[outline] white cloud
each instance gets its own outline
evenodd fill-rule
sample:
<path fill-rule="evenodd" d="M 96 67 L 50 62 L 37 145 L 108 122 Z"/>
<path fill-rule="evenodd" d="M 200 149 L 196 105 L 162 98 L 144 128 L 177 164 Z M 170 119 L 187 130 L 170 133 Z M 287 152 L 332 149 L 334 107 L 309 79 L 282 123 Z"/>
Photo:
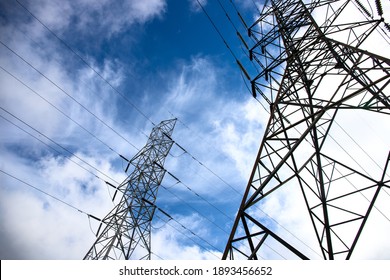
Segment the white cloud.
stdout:
<path fill-rule="evenodd" d="M 251 170 L 255 154 L 258 148 L 262 131 L 262 126 L 267 119 L 266 113 L 256 101 L 240 89 L 226 87 L 221 84 L 220 77 L 227 75 L 226 70 L 221 68 L 211 58 L 196 56 L 187 64 L 178 66 L 181 72 L 178 77 L 176 73 L 168 80 L 172 81 L 169 93 L 164 104 L 156 114 L 161 115 L 167 115 L 167 107 L 175 115 L 179 117 L 178 130 L 174 132 L 174 139 L 180 144 L 185 143 L 184 147 L 197 159 L 236 188 L 241 189 L 245 184 Z M 201 193 L 206 193 L 210 195 L 225 190 L 226 186 L 214 175 L 201 166 L 189 156 L 185 154 L 179 158 L 175 159 L 171 171 L 178 173 L 187 170 L 185 178 L 180 178 Z M 242 102 L 237 98 L 225 98 L 232 95 L 243 96 Z M 201 172 L 206 182 L 199 177 L 190 175 Z M 176 154 L 180 155 L 183 151 L 177 149 Z M 190 129 L 182 126 L 181 121 Z M 253 154 L 253 157 L 248 157 L 247 154 Z M 214 186 L 210 190 L 210 185 Z"/>
<path fill-rule="evenodd" d="M 386 128 L 390 125 L 388 116 L 360 110 L 340 110 L 329 134 L 328 142 L 323 150 L 324 153 L 333 155 L 336 159 L 346 163 L 350 167 L 379 180 L 389 151 L 390 134 Z M 316 238 L 301 192 L 296 182 L 290 182 L 278 190 L 271 194 L 258 205 L 261 209 L 253 209 L 251 214 L 274 229 L 280 235 L 303 251 L 308 256 L 314 258 L 322 258 Z M 361 259 L 389 259 L 388 251 L 389 243 L 381 232 L 388 232 L 390 225 L 389 220 L 390 212 L 388 206 L 389 199 L 388 190 L 383 189 L 381 195 L 376 204 L 376 208 L 371 215 L 352 258 Z M 341 190 L 354 190 L 354 187 L 362 187 L 367 182 L 362 178 L 350 176 L 342 182 L 334 182 L 329 196 Z M 369 40 L 361 47 L 385 56 L 389 55 L 388 43 L 383 43 L 383 36 L 374 35 L 373 40 Z M 359 212 L 368 208 L 368 201 L 361 194 L 348 197 L 345 204 L 341 206 L 348 210 Z M 342 232 L 342 237 L 349 236 L 355 236 L 358 228 L 351 226 L 345 230 L 340 226 L 334 228 L 338 233 Z M 335 223 L 348 215 L 331 209 L 331 223 Z M 236 128 L 230 124 L 227 128 L 232 142 L 237 142 L 239 139 L 234 132 Z M 347 13 L 339 18 L 345 22 L 356 22 L 356 16 Z M 265 256 L 273 258 L 281 258 L 276 253 L 266 248 Z M 302 148 L 301 153 L 294 159 L 298 162 L 309 154 Z M 328 93 L 333 80 L 329 80 L 324 92 Z M 371 199 L 373 192 L 363 192 L 367 199 Z M 310 185 L 314 188 L 316 183 L 311 180 L 307 179 Z M 349 38 L 344 33 L 341 39 L 345 41 Z M 271 242 L 272 246 L 278 249 L 277 244 Z M 264 212 L 276 220 L 272 221 Z M 292 236 L 289 232 L 297 236 L 300 240 Z M 334 244 L 338 243 L 333 235 Z M 345 170 L 342 175 L 349 174 Z M 286 175 L 280 171 L 281 176 Z"/>
<path fill-rule="evenodd" d="M 88 34 L 92 34 L 99 31 L 100 36 L 108 37 L 114 33 L 120 32 L 131 25 L 136 23 L 143 24 L 157 17 L 161 17 L 165 11 L 167 3 L 163 0 L 137 1 L 138 0 L 120 1 L 105 0 L 101 1 L 82 0 L 74 1 L 53 1 L 41 0 L 37 3 L 31 4 L 28 7 L 38 18 L 52 29 L 61 32 L 70 27 L 74 27 L 80 32 Z"/>
<path fill-rule="evenodd" d="M 207 4 L 207 0 L 188 0 L 188 1 L 190 5 L 190 10 L 193 12 L 200 12 L 202 11 L 202 7 L 201 6 L 205 7 Z"/>
<path fill-rule="evenodd" d="M 169 86 L 162 103 L 156 104 L 152 120 L 160 120 L 171 117 L 168 110 L 180 118 L 173 138 L 199 160 L 240 192 L 246 185 L 268 116 L 258 103 L 245 91 L 222 82 L 223 77 L 238 69 L 225 69 L 210 57 L 198 55 L 183 63 L 166 75 Z M 0 222 L 6 226 L 1 229 L 0 258 L 32 258 L 81 259 L 94 240 L 86 216 L 29 188 L 0 173 Z M 112 207 L 106 185 L 91 174 L 63 157 L 53 152 L 1 119 L 0 148 L 1 153 L 0 168 L 98 217 L 103 217 Z M 45 32 L 36 22 L 29 36 L 39 42 L 44 48 L 36 48 L 33 42 L 26 43 L 24 36 L 15 28 L 8 26 L 2 37 L 17 51 L 113 128 L 140 148 L 147 138 L 139 134 L 139 127 L 150 129 L 147 125 L 138 123 L 131 117 L 125 128 L 117 117 L 119 113 L 117 104 L 122 102 L 116 94 L 87 67 L 78 67 L 76 73 L 69 73 L 66 62 L 71 63 L 68 56 L 63 54 L 54 43 L 46 40 Z M 124 175 L 118 163 L 117 156 L 60 114 L 48 104 L 0 70 L 0 81 L 2 92 L 0 99 L 2 105 L 72 151 L 78 156 L 120 182 Z M 73 2 L 40 1 L 29 6 L 39 18 L 60 33 L 73 24 L 83 34 L 105 30 L 104 36 L 108 37 L 134 24 L 141 24 L 162 16 L 167 8 L 165 1 L 128 1 L 124 3 L 85 0 Z M 0 54 L 3 67 L 20 76 L 27 84 L 122 154 L 133 155 L 134 149 L 43 78 L 17 59 L 2 47 Z M 213 203 L 224 201 L 222 209 L 234 218 L 233 212 L 237 210 L 241 197 L 213 174 L 175 146 L 172 152 L 175 156 L 167 160 L 167 168 L 195 191 Z M 191 243 L 175 229 L 157 220 L 152 242 L 153 251 L 165 259 L 214 259 L 221 254 L 211 248 L 212 254 L 199 244 Z M 297 208 L 296 200 L 303 199 L 298 191 L 286 190 L 264 204 L 262 210 L 270 215 L 292 232 L 298 235 L 298 229 L 304 229 L 300 239 L 315 247 L 311 226 L 300 214 L 304 204 L 300 203 Z M 200 212 L 188 208 L 185 214 L 173 216 L 190 229 L 219 248 L 224 241 L 220 235 L 214 237 L 215 226 L 205 219 L 209 206 L 171 178 L 169 185 L 173 191 Z M 384 159 L 377 147 L 389 142 L 388 135 L 384 135 L 381 125 L 370 119 L 363 117 L 358 123 L 368 122 L 367 129 L 377 136 L 375 143 L 370 143 L 369 133 L 354 129 L 356 119 L 352 116 L 344 118 L 342 124 L 353 137 L 364 140 L 364 149 L 369 148 L 369 153 L 381 156 L 378 163 L 382 164 Z M 125 66 L 119 61 L 107 59 L 99 64 L 91 58 L 87 61 L 113 85 L 120 87 L 125 79 Z M 161 190 L 156 204 L 169 212 L 180 201 Z M 371 246 L 379 246 L 386 238 L 384 233 L 377 233 L 369 227 L 362 238 Z M 385 249 L 372 252 L 360 246 L 357 250 L 357 257 L 387 258 Z M 375 214 L 369 223 L 381 223 L 383 232 L 389 231 L 381 215 Z M 71 158 L 100 177 L 104 177 L 71 154 Z M 340 141 L 348 137 L 337 130 L 336 134 Z M 363 164 L 368 170 L 371 163 L 366 155 Z M 96 21 L 94 16 L 102 19 L 94 29 L 90 27 Z M 291 235 L 279 226 L 278 231 L 287 236 Z M 380 200 L 380 205 L 386 205 L 386 196 Z M 230 232 L 228 220 L 223 228 Z M 183 231 L 173 220 L 170 224 Z M 27 25 L 23 24 L 18 27 L 25 31 Z M 295 239 L 296 244 L 302 245 L 301 241 Z M 155 100 L 151 94 L 148 100 Z"/>
<path fill-rule="evenodd" d="M 70 158 L 85 168 L 84 169 L 38 142 L 9 124 L 1 126 L 2 136 L 1 149 L 3 156 L 0 161 L 1 169 L 88 213 L 102 217 L 109 211 L 112 206 L 106 187 L 102 181 L 96 179 L 88 170 L 105 180 L 110 180 L 90 166 L 93 166 L 120 182 L 124 174 L 117 165 L 117 156 L 101 145 L 95 139 L 91 142 L 90 136 L 34 93 L 2 71 L 1 76 L 4 93 L 1 97 L 3 106 L 47 136 L 74 153 Z M 81 259 L 94 240 L 86 216 L 8 177 L 2 173 L 1 220 L 8 226 L 2 233 L 2 241 L 10 246 L 1 252 L 2 258 L 51 259 Z M 87 67 L 78 68 L 76 74 L 67 71 L 61 62 L 68 58 L 57 55 L 52 57 L 35 51 L 33 44 L 25 43 L 17 47 L 18 38 L 11 47 L 58 85 L 96 115 L 139 147 L 144 144 L 145 136 L 133 138 L 116 120 L 117 109 L 115 105 L 118 97 Z M 131 154 L 126 143 L 72 100 L 58 88 L 14 56 L 3 50 L 1 54 L 6 69 L 15 74 L 34 90 L 98 137 L 125 155 Z M 181 86 L 172 98 L 179 111 L 192 110 L 194 115 L 204 110 L 204 103 L 214 96 L 216 85 L 215 66 L 206 59 L 198 58 L 183 67 Z M 168 233 L 156 234 L 156 245 L 160 237 L 163 243 L 167 237 L 171 239 L 172 251 L 165 254 L 167 258 L 175 256 L 174 252 L 182 250 L 182 258 L 207 258 L 214 257 L 200 246 L 188 244 L 184 245 L 179 233 L 175 231 Z M 106 60 L 100 67 L 92 61 L 88 62 L 114 86 L 120 86 L 123 76 L 120 62 Z M 63 153 L 69 154 L 31 129 L 25 128 L 36 136 Z M 24 219 L 21 204 L 28 210 L 28 223 L 18 223 Z M 190 229 L 197 230 L 202 234 L 202 226 L 194 228 L 194 219 L 187 224 Z M 56 49 L 48 43 L 47 53 L 56 54 Z M 16 235 L 20 241 L 14 243 L 9 241 Z M 2 111 L 4 117 L 13 118 Z M 17 152 L 9 150 L 14 146 Z M 222 104 L 221 100 L 217 100 L 218 105 Z M 214 91 L 209 95 L 210 87 Z M 214 129 L 211 123 L 208 129 Z M 190 185 L 196 189 L 196 185 Z"/>
<path fill-rule="evenodd" d="M 166 221 L 159 220 L 158 213 L 156 219 L 156 228 L 160 228 L 153 233 L 153 252 L 163 259 L 174 260 L 192 260 L 221 259 L 221 253 L 210 247 L 204 240 L 211 240 L 213 233 L 204 227 L 204 219 L 195 214 L 186 217 L 180 216 L 175 216 L 173 220 L 167 221 L 166 217 L 163 219 Z M 189 238 L 193 239 L 195 242 L 190 242 Z M 189 230 L 195 233 L 196 235 L 192 234 Z M 184 230 L 183 226 L 188 228 Z"/>
<path fill-rule="evenodd" d="M 71 99 L 67 93 L 130 142 L 139 147 L 145 143 L 144 136 L 130 136 L 137 126 L 124 128 L 117 121 L 117 94 L 88 67 L 79 65 L 65 52 L 60 51 L 56 41 L 46 40 L 45 31 L 37 25 L 31 23 L 32 33 L 26 37 L 27 24 L 17 20 L 2 27 L 1 40 L 44 75 L 37 72 L 3 46 L 0 51 L 1 66 L 27 85 L 29 89 L 4 71 L 0 70 L 1 89 L 0 102 L 2 107 L 40 132 L 40 134 L 17 120 L 2 110 L 0 114 L 32 134 L 45 143 L 61 153 L 61 155 L 1 118 L 0 123 L 0 169 L 90 214 L 102 217 L 113 207 L 104 180 L 112 182 L 104 173 L 119 182 L 123 181 L 125 173 L 121 169 L 119 157 L 106 146 L 99 142 L 99 139 L 125 156 L 134 154 L 134 149 L 124 140 Z M 1 258 L 44 259 L 81 259 L 95 238 L 89 226 L 87 216 L 2 173 L 0 173 L 0 221 L 6 226 L 1 231 Z M 72 2 L 59 3 L 41 0 L 40 6 L 30 7 L 38 17 L 56 31 L 66 28 L 75 12 Z M 130 22 L 117 17 L 116 30 L 136 22 L 142 23 L 161 13 L 165 2 L 157 1 L 150 2 L 146 5 L 130 2 L 135 7 L 127 7 L 134 13 Z M 98 65 L 92 58 L 88 58 L 88 63 L 115 87 L 120 85 L 124 76 L 120 62 L 107 59 Z M 98 137 L 93 139 L 84 129 Z M 66 151 L 47 138 L 51 139 L 66 149 Z M 99 176 L 103 180 L 98 180 L 95 175 Z M 67 117 L 57 110 L 62 111 Z"/>

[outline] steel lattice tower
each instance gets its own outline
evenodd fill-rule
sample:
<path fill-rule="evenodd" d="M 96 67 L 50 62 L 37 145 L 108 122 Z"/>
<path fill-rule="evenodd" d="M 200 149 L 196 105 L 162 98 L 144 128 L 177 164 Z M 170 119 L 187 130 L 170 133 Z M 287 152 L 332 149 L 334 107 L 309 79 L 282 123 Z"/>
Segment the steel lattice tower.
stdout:
<path fill-rule="evenodd" d="M 380 193 L 390 186 L 389 177 L 386 173 L 389 165 L 389 147 L 385 147 L 382 170 L 378 177 L 369 176 L 357 166 L 345 160 L 328 147 L 332 139 L 331 132 L 340 114 L 348 114 L 360 109 L 373 114 L 390 114 L 390 59 L 367 51 L 362 48 L 375 29 L 390 30 L 389 26 L 382 18 L 383 11 L 379 0 L 375 1 L 378 16 L 373 14 L 359 1 L 339 1 L 323 0 L 311 1 L 289 0 L 269 0 L 263 5 L 260 17 L 248 30 L 255 44 L 250 50 L 250 57 L 259 67 L 259 74 L 251 81 L 253 96 L 260 96 L 270 104 L 270 118 L 240 207 L 222 259 L 260 259 L 263 252 L 273 246 L 290 254 L 292 258 L 309 258 L 302 250 L 277 233 L 280 224 L 276 224 L 260 211 L 263 204 L 282 189 L 289 189 L 300 193 L 304 212 L 313 233 L 321 259 L 350 259 Z M 366 203 L 356 204 L 363 197 Z"/>
<path fill-rule="evenodd" d="M 102 221 L 104 228 L 88 252 L 84 258 L 85 259 L 151 259 L 151 223 L 156 208 L 155 203 L 159 187 L 165 174 L 165 170 L 163 166 L 166 158 L 174 142 L 171 137 L 174 127 L 176 123 L 176 119 L 163 121 L 158 125 L 154 127 L 145 146 L 130 160 L 127 170 L 131 164 L 134 168 L 128 178 L 116 189 L 123 194 L 120 201 L 106 216 Z"/>

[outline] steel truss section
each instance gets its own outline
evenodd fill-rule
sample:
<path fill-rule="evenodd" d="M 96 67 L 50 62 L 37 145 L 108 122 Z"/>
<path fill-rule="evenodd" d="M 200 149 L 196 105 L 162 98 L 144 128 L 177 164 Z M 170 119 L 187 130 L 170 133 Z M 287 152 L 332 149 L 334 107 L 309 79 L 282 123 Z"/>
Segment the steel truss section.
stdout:
<path fill-rule="evenodd" d="M 276 229 L 281 226 L 271 221 L 259 211 L 266 200 L 283 188 L 293 188 L 302 194 L 305 214 L 310 221 L 319 249 L 322 259 L 350 259 L 382 188 L 390 188 L 387 172 L 389 156 L 381 176 L 374 178 L 343 161 L 327 147 L 328 142 L 333 140 L 329 133 L 341 112 L 352 112 L 346 110 L 362 110 L 378 114 L 390 114 L 390 59 L 361 49 L 377 26 L 384 24 L 383 19 L 370 18 L 359 21 L 344 15 L 351 7 L 361 9 L 356 1 L 317 1 L 275 0 L 265 2 L 260 18 L 249 29 L 249 35 L 256 41 L 250 52 L 251 59 L 257 62 L 261 69 L 258 74 L 251 82 L 254 96 L 260 95 L 270 101 L 271 111 L 269 121 L 249 181 L 222 259 L 259 259 L 268 242 L 292 258 L 308 259 L 301 250 L 278 235 Z M 367 203 L 360 204 L 353 203 L 363 196 Z M 318 22 L 317 17 L 323 15 L 323 20 Z"/>
<path fill-rule="evenodd" d="M 131 165 L 133 170 L 126 180 L 118 186 L 117 191 L 123 195 L 120 201 L 106 216 L 101 222 L 104 227 L 102 231 L 97 233 L 97 239 L 83 259 L 127 259 L 151 259 L 151 223 L 156 208 L 155 203 L 159 187 L 165 174 L 164 163 L 167 156 L 174 142 L 171 137 L 174 127 L 176 123 L 176 119 L 162 121 L 159 125 L 154 127 L 145 146 L 130 160 L 126 173 Z M 117 193 L 116 191 L 113 200 L 114 200 Z"/>

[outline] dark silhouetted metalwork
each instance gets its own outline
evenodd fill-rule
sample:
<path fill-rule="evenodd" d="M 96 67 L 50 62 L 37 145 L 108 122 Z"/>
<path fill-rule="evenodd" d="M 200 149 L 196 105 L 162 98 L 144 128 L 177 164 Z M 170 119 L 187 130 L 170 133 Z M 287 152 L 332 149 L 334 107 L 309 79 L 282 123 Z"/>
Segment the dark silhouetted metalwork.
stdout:
<path fill-rule="evenodd" d="M 151 223 L 156 208 L 155 203 L 159 187 L 166 172 L 163 166 L 166 158 L 174 142 L 171 137 L 174 127 L 176 123 L 176 119 L 162 121 L 159 125 L 154 127 L 145 146 L 130 160 L 126 170 L 132 169 L 131 173 L 125 181 L 118 187 L 113 199 L 114 201 L 117 192 L 123 195 L 120 201 L 106 216 L 102 221 L 103 231 L 97 233 L 97 239 L 83 259 L 151 259 Z"/>
<path fill-rule="evenodd" d="M 378 116 L 390 114 L 390 59 L 364 49 L 374 31 L 386 35 L 387 23 L 382 19 L 383 10 L 379 1 L 372 1 L 372 7 L 377 6 L 378 18 L 363 2 L 319 0 L 315 1 L 279 0 L 269 0 L 263 5 L 260 17 L 248 30 L 255 44 L 250 50 L 250 58 L 260 66 L 259 74 L 251 81 L 253 95 L 270 101 L 270 118 L 249 181 L 222 259 L 257 259 L 277 256 L 281 251 L 286 258 L 309 258 L 310 250 L 300 248 L 297 242 L 291 242 L 278 233 L 282 225 L 271 219 L 259 209 L 282 189 L 301 193 L 301 200 L 289 203 L 300 203 L 311 230 L 307 235 L 312 234 L 318 249 L 317 257 L 325 259 L 350 259 L 381 191 L 390 187 L 390 181 L 387 172 L 389 161 L 388 153 L 389 147 L 383 149 L 382 173 L 375 177 L 365 173 L 358 165 L 344 158 L 330 148 L 329 142 L 334 142 L 331 132 L 339 116 L 345 116 L 358 110 Z M 301 241 L 305 242 L 305 237 L 300 237 Z M 293 198 L 285 197 L 285 201 Z"/>

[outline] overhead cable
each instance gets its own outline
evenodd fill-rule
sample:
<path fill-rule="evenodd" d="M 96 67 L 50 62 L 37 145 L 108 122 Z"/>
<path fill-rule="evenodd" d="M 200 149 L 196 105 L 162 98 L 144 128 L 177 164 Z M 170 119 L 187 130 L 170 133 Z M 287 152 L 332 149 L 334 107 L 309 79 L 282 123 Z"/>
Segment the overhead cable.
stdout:
<path fill-rule="evenodd" d="M 108 85 L 129 104 L 144 117 L 155 126 L 154 122 L 140 109 L 115 87 L 100 73 L 94 68 L 80 55 L 68 44 L 54 32 L 44 23 L 37 17 L 24 5 L 17 0 L 15 0 L 22 8 L 36 20 L 48 31 L 56 38 L 67 48 L 74 54 L 89 68 L 100 78 Z"/>
<path fill-rule="evenodd" d="M 48 196 L 57 201 L 79 212 L 86 215 L 99 221 L 101 221 L 100 219 L 93 215 L 86 212 L 59 198 L 31 184 L 11 174 L 6 171 L 0 169 L 0 172 L 18 181 L 31 188 L 35 189 L 35 190 L 40 192 L 47 196 Z"/>
<path fill-rule="evenodd" d="M 116 180 L 107 175 L 89 163 L 66 148 L 41 132 L 36 129 L 12 113 L 5 109 L 1 107 L 0 108 L 0 109 L 19 121 L 37 133 L 41 136 L 48 140 L 52 143 L 59 147 L 71 155 L 87 165 L 101 174 L 108 178 L 114 182 L 119 184 Z M 63 154 L 58 151 L 30 133 L 25 130 L 11 121 L 1 115 L 0 116 L 1 117 L 21 130 L 26 133 L 33 137 L 37 140 L 46 145 L 57 152 L 57 153 L 61 154 Z M 92 172 L 73 160 L 67 156 L 64 156 L 67 158 L 71 161 L 73 162 L 83 169 L 90 173 L 95 177 L 107 183 L 107 182 Z"/>
<path fill-rule="evenodd" d="M 75 102 L 81 107 L 94 117 L 101 123 L 108 128 L 138 151 L 139 150 L 134 144 L 130 142 L 118 132 L 95 114 L 95 113 L 91 112 L 88 108 L 77 100 L 71 95 L 56 83 L 39 70 L 24 58 L 11 48 L 0 40 L 0 44 L 1 44 L 20 59 L 31 68 L 43 77 L 63 93 L 66 95 Z"/>

